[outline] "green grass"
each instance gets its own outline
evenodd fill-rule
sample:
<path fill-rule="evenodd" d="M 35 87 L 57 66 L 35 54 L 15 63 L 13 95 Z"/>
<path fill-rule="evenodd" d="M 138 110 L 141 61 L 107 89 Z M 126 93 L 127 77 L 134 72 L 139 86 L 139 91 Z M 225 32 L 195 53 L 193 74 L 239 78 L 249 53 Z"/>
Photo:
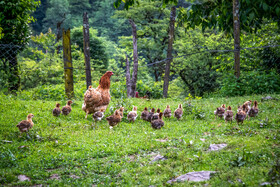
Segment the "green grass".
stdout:
<path fill-rule="evenodd" d="M 72 185 L 137 186 L 135 185 L 146 186 L 152 185 L 157 186 L 169 185 L 167 181 L 188 172 L 206 170 L 217 171 L 216 175 L 208 181 L 197 183 L 186 182 L 182 183 L 175 183 L 174 186 L 202 186 L 206 183 L 215 186 L 239 186 L 243 184 L 237 181 L 241 179 L 247 186 L 257 186 L 263 182 L 268 181 L 268 173 L 279 157 L 280 149 L 279 145 L 280 139 L 280 101 L 271 100 L 259 103 L 260 112 L 258 117 L 245 121 L 243 125 L 237 126 L 235 121 L 231 124 L 219 119 L 216 121 L 213 113 L 214 109 L 224 103 L 233 106 L 234 113 L 238 105 L 247 100 L 260 100 L 262 96 L 256 96 L 225 98 L 211 98 L 191 101 L 193 108 L 185 108 L 185 113 L 182 120 L 178 122 L 175 118 L 165 119 L 165 126 L 159 130 L 152 129 L 150 124 L 142 120 L 138 117 L 135 123 L 129 123 L 125 120 L 111 130 L 105 119 L 94 125 L 91 116 L 84 120 L 85 114 L 81 109 L 82 101 L 75 101 L 70 116 L 53 117 L 51 112 L 55 105 L 56 101 L 27 101 L 1 95 L 0 100 L 0 184 L 14 186 L 42 184 L 47 185 Z M 131 111 L 132 105 L 138 106 L 138 116 L 145 106 L 164 109 L 167 104 L 171 105 L 172 112 L 184 100 L 164 99 L 147 101 L 139 99 L 121 100 L 115 99 L 111 101 L 110 106 L 122 104 Z M 16 127 L 19 121 L 24 120 L 29 112 L 34 114 L 34 126 L 31 130 L 28 137 L 24 134 L 19 138 L 20 133 Z M 209 145 L 214 143 L 228 143 L 227 147 L 217 152 L 207 152 Z M 167 157 L 167 160 L 150 163 L 154 153 Z M 21 174 L 31 177 L 31 181 L 20 182 L 16 177 Z M 52 174 L 57 174 L 61 177 L 60 181 L 49 179 Z M 259 123 L 267 118 L 269 119 L 261 128 Z M 71 174 L 81 177 L 77 179 L 71 178 Z M 113 112 L 107 109 L 106 116 Z M 167 139 L 164 143 L 156 140 Z M 64 105 L 66 101 L 59 101 Z M 13 141 L 8 143 L 2 140 Z M 273 96 L 279 98 L 278 94 Z"/>

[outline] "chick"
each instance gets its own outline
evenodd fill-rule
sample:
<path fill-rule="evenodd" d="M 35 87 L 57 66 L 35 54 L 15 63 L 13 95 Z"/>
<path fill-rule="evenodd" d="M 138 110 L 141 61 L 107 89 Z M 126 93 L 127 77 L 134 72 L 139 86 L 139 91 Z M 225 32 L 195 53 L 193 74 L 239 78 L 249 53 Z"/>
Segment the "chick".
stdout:
<path fill-rule="evenodd" d="M 227 110 L 224 114 L 224 116 L 225 122 L 230 121 L 232 122 L 233 118 L 233 114 L 234 116 L 231 106 L 228 106 Z"/>
<path fill-rule="evenodd" d="M 156 112 L 156 113 L 153 114 L 151 121 L 159 119 L 160 109 L 158 108 Z"/>
<path fill-rule="evenodd" d="M 164 117 L 169 118 L 172 116 L 171 109 L 170 110 L 170 105 L 167 105 L 167 106 L 163 113 L 164 115 Z"/>
<path fill-rule="evenodd" d="M 137 116 L 137 108 L 138 107 L 134 106 L 132 111 L 131 111 L 127 114 L 127 118 L 129 121 L 130 122 L 134 122 L 136 120 Z"/>
<path fill-rule="evenodd" d="M 147 107 L 145 107 L 143 112 L 141 114 L 140 118 L 147 121 L 147 117 L 149 114 Z"/>
<path fill-rule="evenodd" d="M 54 108 L 52 112 L 53 116 L 59 116 L 61 112 L 60 107 L 60 103 L 56 103 L 56 108 Z"/>
<path fill-rule="evenodd" d="M 258 102 L 256 101 L 254 101 L 254 103 L 253 107 L 249 110 L 248 115 L 250 117 L 256 117 L 258 114 L 258 110 L 259 112 L 258 107 Z"/>
<path fill-rule="evenodd" d="M 164 121 L 162 119 L 163 114 L 164 113 L 160 112 L 159 117 L 158 119 L 152 121 L 151 124 L 152 128 L 157 129 L 159 129 L 164 126 Z"/>
<path fill-rule="evenodd" d="M 154 115 L 155 110 L 153 107 L 150 112 L 149 112 L 147 117 L 147 121 L 151 122 L 152 120 L 153 115 Z"/>
<path fill-rule="evenodd" d="M 174 117 L 175 117 L 179 120 L 180 120 L 183 114 L 182 104 L 179 104 L 178 108 L 174 111 Z"/>
<path fill-rule="evenodd" d="M 224 103 L 222 106 L 217 108 L 214 112 L 215 116 L 215 120 L 217 116 L 221 118 L 224 116 L 225 111 L 226 107 Z"/>
<path fill-rule="evenodd" d="M 74 103 L 70 100 L 69 100 L 66 105 L 66 107 L 65 105 L 62 109 L 62 113 L 63 115 L 67 115 L 71 112 L 72 108 L 71 110 L 71 104 Z"/>
<path fill-rule="evenodd" d="M 239 108 L 237 114 L 236 113 L 235 118 L 237 122 L 238 125 L 241 121 L 241 123 L 242 125 L 244 120 L 245 120 L 246 116 L 246 112 L 245 112 L 246 110 L 246 106 L 244 105 L 242 105 L 242 108 Z"/>
<path fill-rule="evenodd" d="M 120 110 L 119 108 L 118 112 L 120 115 L 122 119 L 123 117 L 123 115 L 124 107 L 120 107 Z"/>
<path fill-rule="evenodd" d="M 21 134 L 24 132 L 28 132 L 34 125 L 33 120 L 32 122 L 32 118 L 35 116 L 31 113 L 29 115 L 28 113 L 27 120 L 24 120 L 19 123 L 16 127 L 18 127 Z"/>
<path fill-rule="evenodd" d="M 252 101 L 250 99 L 248 102 L 247 100 L 244 104 L 245 106 L 245 110 L 246 114 L 248 114 L 250 109 L 251 109 L 251 105 Z"/>
<path fill-rule="evenodd" d="M 111 127 L 116 126 L 120 121 L 121 123 L 121 117 L 118 111 L 119 110 L 116 110 L 113 115 L 110 116 L 106 118 L 106 119 Z"/>
<path fill-rule="evenodd" d="M 101 110 L 94 113 L 93 116 L 93 120 L 96 121 L 101 121 L 104 116 L 104 109 L 101 109 Z"/>

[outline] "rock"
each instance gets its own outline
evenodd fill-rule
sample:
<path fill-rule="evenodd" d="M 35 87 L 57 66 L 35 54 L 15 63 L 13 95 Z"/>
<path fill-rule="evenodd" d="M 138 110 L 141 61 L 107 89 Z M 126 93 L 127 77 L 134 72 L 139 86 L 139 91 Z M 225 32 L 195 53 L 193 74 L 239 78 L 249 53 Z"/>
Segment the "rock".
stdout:
<path fill-rule="evenodd" d="M 60 180 L 60 176 L 58 174 L 55 174 L 51 175 L 50 179 Z"/>
<path fill-rule="evenodd" d="M 21 182 L 24 181 L 30 181 L 30 178 L 25 175 L 19 175 L 18 178 Z"/>
<path fill-rule="evenodd" d="M 270 185 L 272 184 L 268 182 L 264 182 L 259 185 L 262 186 Z"/>
<path fill-rule="evenodd" d="M 228 145 L 226 144 L 210 144 L 209 149 L 207 150 L 212 151 L 217 151 L 226 147 Z"/>
<path fill-rule="evenodd" d="M 7 143 L 12 143 L 13 141 L 6 140 L 2 140 L 2 142 Z"/>
<path fill-rule="evenodd" d="M 212 173 L 217 173 L 214 171 L 201 171 L 197 172 L 190 172 L 184 175 L 182 175 L 174 179 L 168 181 L 167 183 L 171 184 L 173 182 L 190 181 L 197 182 L 209 180 L 211 176 Z"/>
<path fill-rule="evenodd" d="M 152 161 L 149 163 L 151 163 L 161 160 L 166 160 L 168 159 L 163 156 L 158 154 L 159 155 L 156 155 Z"/>
<path fill-rule="evenodd" d="M 274 98 L 270 96 L 265 96 L 267 97 L 262 97 L 261 101 L 272 100 L 279 100 L 276 98 Z"/>
<path fill-rule="evenodd" d="M 167 139 L 156 139 L 156 141 L 163 142 L 167 142 L 169 140 Z"/>
<path fill-rule="evenodd" d="M 79 179 L 81 177 L 74 175 L 70 175 L 71 178 L 75 179 Z"/>

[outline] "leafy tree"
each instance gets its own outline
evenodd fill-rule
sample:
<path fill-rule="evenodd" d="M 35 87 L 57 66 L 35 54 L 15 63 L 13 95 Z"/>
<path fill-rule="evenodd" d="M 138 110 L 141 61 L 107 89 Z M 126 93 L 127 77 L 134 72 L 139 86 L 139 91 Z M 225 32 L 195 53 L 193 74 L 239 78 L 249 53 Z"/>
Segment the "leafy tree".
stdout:
<path fill-rule="evenodd" d="M 43 20 L 46 16 L 46 12 L 48 3 L 46 2 L 49 0 L 41 0 L 41 4 L 40 5 L 32 15 L 36 21 L 32 23 L 31 24 L 33 31 L 35 31 L 35 33 L 39 33 L 42 32 L 43 28 Z"/>
<path fill-rule="evenodd" d="M 108 66 L 108 58 L 106 50 L 106 48 L 103 43 L 104 40 L 101 38 L 97 36 L 98 32 L 92 28 L 90 28 L 90 52 L 92 64 L 92 68 L 93 67 L 102 72 L 105 72 Z M 79 49 L 83 51 L 83 27 L 76 27 L 71 30 L 71 40 L 72 44 L 74 44 L 78 45 Z"/>
<path fill-rule="evenodd" d="M 42 30 L 44 33 L 48 31 L 49 27 L 50 28 L 54 31 L 56 30 L 57 24 L 59 22 L 64 19 L 63 26 L 65 28 L 73 28 L 71 27 L 72 23 L 72 19 L 70 9 L 69 1 L 67 0 L 50 0 L 48 4 L 48 7 L 46 11 L 46 16 L 43 20 L 43 30 Z"/>
<path fill-rule="evenodd" d="M 69 0 L 69 9 L 71 16 L 71 23 L 72 21 L 71 28 L 72 28 L 81 26 L 83 23 L 83 14 L 84 12 L 88 12 L 88 14 L 91 10 L 91 6 L 89 2 L 89 0 L 78 0 L 80 1 L 74 0 Z"/>
<path fill-rule="evenodd" d="M 230 39 L 226 38 L 223 38 L 223 34 L 221 33 L 216 34 L 215 32 L 208 30 L 203 33 L 199 29 L 191 30 L 186 32 L 181 28 L 177 37 L 181 39 L 176 39 L 173 47 L 179 58 L 174 58 L 172 63 L 171 70 L 172 74 L 171 77 L 176 78 L 179 73 L 179 75 L 189 93 L 193 95 L 202 96 L 206 92 L 211 92 L 216 90 L 219 86 L 217 80 L 220 76 L 220 71 L 218 71 L 220 67 L 221 59 L 217 60 L 217 56 L 218 57 L 223 54 L 212 52 L 211 53 L 206 51 L 208 49 L 227 49 Z"/>
<path fill-rule="evenodd" d="M 168 40 L 168 30 L 170 10 L 160 8 L 161 4 L 158 2 L 141 1 L 141 6 L 131 7 L 128 11 L 122 10 L 116 11 L 116 16 L 122 18 L 128 19 L 132 19 L 137 25 L 138 45 L 139 56 L 141 56 L 147 60 L 147 64 L 151 64 L 157 61 L 162 60 L 166 58 L 166 51 Z M 155 65 L 150 66 L 150 73 L 152 74 L 156 81 L 159 81 L 164 71 L 164 66 L 157 64 L 153 64 Z M 132 43 L 130 37 L 121 37 L 120 44 L 121 46 L 126 47 L 127 50 L 132 50 Z"/>
<path fill-rule="evenodd" d="M 31 15 L 36 9 L 40 2 L 33 0 L 18 1 L 16 0 L 2 0 L 0 8 L 0 28 L 2 28 L 2 36 L 0 42 L 1 46 L 0 51 L 0 58 L 3 63 L 4 69 L 0 69 L 8 76 L 9 90 L 14 91 L 18 89 L 20 85 L 20 80 L 18 70 L 18 66 L 17 55 L 23 48 L 27 43 L 29 39 L 30 32 L 29 25 L 35 19 Z"/>

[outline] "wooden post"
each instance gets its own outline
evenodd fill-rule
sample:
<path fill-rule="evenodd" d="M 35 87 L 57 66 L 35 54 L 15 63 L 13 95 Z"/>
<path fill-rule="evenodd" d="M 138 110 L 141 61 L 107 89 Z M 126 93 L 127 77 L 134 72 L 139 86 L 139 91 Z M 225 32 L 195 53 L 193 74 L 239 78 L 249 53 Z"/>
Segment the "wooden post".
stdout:
<path fill-rule="evenodd" d="M 234 73 L 237 79 L 238 78 L 240 77 L 240 5 L 239 0 L 233 0 L 233 20 L 234 38 Z"/>
<path fill-rule="evenodd" d="M 168 95 L 169 78 L 170 74 L 170 67 L 172 60 L 172 54 L 174 38 L 174 28 L 176 13 L 176 8 L 174 5 L 171 9 L 170 16 L 169 33 L 168 47 L 167 52 L 167 60 L 165 70 L 164 84 L 163 89 L 163 96 L 165 99 Z"/>
<path fill-rule="evenodd" d="M 83 16 L 83 44 L 84 52 L 85 64 L 86 80 L 87 88 L 92 84 L 91 81 L 91 74 L 90 57 L 90 47 L 89 45 L 90 41 L 89 32 L 89 28 L 88 15 L 86 11 Z"/>
<path fill-rule="evenodd" d="M 66 31 L 65 32 L 63 28 L 63 53 L 64 65 L 65 83 L 65 89 L 66 95 L 70 100 L 74 95 L 73 78 L 73 68 L 72 64 L 71 47 L 70 33 L 70 29 L 69 29 Z"/>

